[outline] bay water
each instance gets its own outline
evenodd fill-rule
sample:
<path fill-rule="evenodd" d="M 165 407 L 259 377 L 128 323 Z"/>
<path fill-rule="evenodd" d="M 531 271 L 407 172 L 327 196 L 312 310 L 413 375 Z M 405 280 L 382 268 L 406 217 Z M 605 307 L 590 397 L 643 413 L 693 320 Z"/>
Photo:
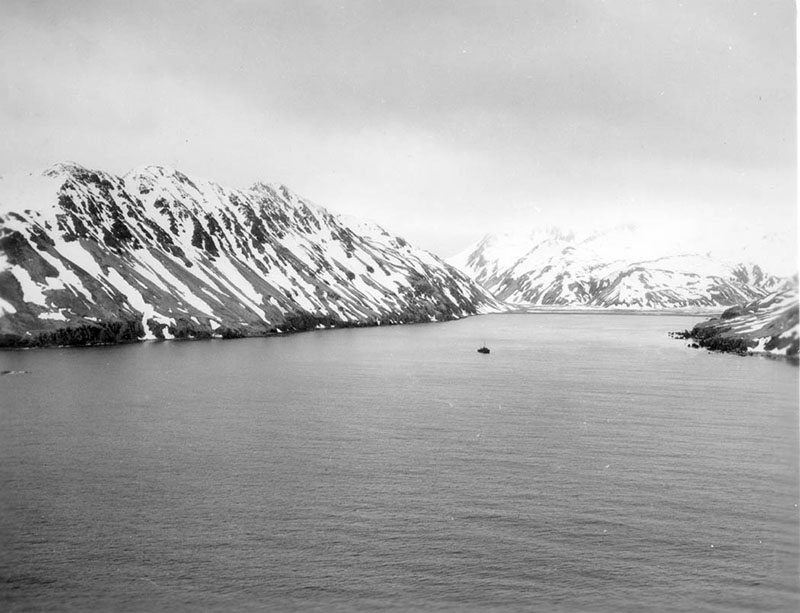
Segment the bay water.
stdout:
<path fill-rule="evenodd" d="M 704 352 L 666 335 L 698 321 L 688 317 L 593 314 L 486 315 L 449 323 L 323 331 L 268 338 L 2 352 L 0 370 L 16 371 L 0 377 L 0 609 L 27 610 L 303 610 L 794 611 L 800 607 L 798 489 L 798 368 L 782 361 Z M 485 342 L 491 355 L 475 351 Z"/>

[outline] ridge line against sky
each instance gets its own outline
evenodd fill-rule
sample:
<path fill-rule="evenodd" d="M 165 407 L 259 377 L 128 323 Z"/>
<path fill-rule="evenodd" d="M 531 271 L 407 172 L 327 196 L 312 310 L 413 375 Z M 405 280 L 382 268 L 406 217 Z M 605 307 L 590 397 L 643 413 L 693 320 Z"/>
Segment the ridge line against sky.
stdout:
<path fill-rule="evenodd" d="M 444 257 L 459 251 L 488 231 L 549 225 L 582 229 L 636 223 L 734 252 L 741 241 L 769 237 L 774 257 L 797 260 L 796 6 L 792 1 L 679 1 L 661 0 L 485 2 L 468 1 L 258 2 L 64 2 L 7 0 L 0 5 L 0 72 L 4 86 L 0 91 L 0 174 L 39 170 L 66 159 L 121 175 L 138 165 L 163 164 L 237 188 L 261 181 L 280 183 L 335 212 L 369 219 Z"/>

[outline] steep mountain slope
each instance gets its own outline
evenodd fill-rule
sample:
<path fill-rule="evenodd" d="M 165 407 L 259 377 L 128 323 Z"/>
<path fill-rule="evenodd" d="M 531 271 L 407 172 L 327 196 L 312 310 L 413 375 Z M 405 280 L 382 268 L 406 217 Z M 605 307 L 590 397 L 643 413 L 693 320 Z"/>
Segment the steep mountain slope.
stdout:
<path fill-rule="evenodd" d="M 209 181 L 193 180 L 178 171 L 153 166 L 140 168 L 120 177 L 68 163 L 56 165 L 38 177 L 26 177 L 20 182 L 0 180 L 0 345 L 62 344 L 213 335 L 233 337 L 318 327 L 445 320 L 498 308 L 494 298 L 464 275 L 431 254 L 415 248 L 374 224 L 340 217 L 297 196 L 283 186 L 258 184 L 247 190 L 229 189 Z"/>
<path fill-rule="evenodd" d="M 727 309 L 721 316 L 696 325 L 692 330 L 674 334 L 679 338 L 690 338 L 696 340 L 699 346 L 714 350 L 726 351 L 744 354 L 751 353 L 762 353 L 787 357 L 797 359 L 798 353 L 800 327 L 798 315 L 798 289 L 796 279 L 787 283 L 779 290 L 764 298 Z"/>
<path fill-rule="evenodd" d="M 718 262 L 707 255 L 692 254 L 668 255 L 658 251 L 664 248 L 644 242 L 632 226 L 623 226 L 580 239 L 571 234 L 552 229 L 522 237 L 511 235 L 487 235 L 474 246 L 451 259 L 450 263 L 465 272 L 501 300 L 520 305 L 547 305 L 649 309 L 727 306 L 766 295 L 777 287 L 779 279 L 762 271 L 758 266 Z"/>

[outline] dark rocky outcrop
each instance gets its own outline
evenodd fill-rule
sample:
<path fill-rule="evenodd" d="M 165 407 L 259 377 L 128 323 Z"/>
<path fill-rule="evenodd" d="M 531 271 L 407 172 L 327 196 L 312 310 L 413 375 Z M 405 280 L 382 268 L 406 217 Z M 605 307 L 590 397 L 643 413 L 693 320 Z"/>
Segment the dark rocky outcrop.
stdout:
<path fill-rule="evenodd" d="M 800 343 L 798 336 L 798 299 L 797 278 L 786 283 L 779 291 L 762 299 L 729 308 L 719 316 L 697 324 L 690 330 L 669 333 L 673 338 L 694 340 L 691 346 L 702 347 L 712 351 L 730 352 L 741 355 L 762 354 L 785 357 L 793 361 L 797 362 Z"/>

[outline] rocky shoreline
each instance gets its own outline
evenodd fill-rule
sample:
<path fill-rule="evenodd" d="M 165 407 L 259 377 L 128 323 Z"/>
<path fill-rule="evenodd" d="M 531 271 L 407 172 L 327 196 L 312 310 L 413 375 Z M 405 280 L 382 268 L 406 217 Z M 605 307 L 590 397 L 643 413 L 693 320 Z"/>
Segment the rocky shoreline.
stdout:
<path fill-rule="evenodd" d="M 780 290 L 762 299 L 727 309 L 719 316 L 697 324 L 692 329 L 668 333 L 673 338 L 692 341 L 687 345 L 693 348 L 704 348 L 711 351 L 725 352 L 740 355 L 764 355 L 784 358 L 795 363 L 799 360 L 800 341 L 798 337 L 798 292 L 796 282 L 789 282 Z"/>
<path fill-rule="evenodd" d="M 226 326 L 215 327 L 185 319 L 178 319 L 174 325 L 153 330 L 154 336 L 146 335 L 140 319 L 134 318 L 103 321 L 90 321 L 49 330 L 44 330 L 22 333 L 0 333 L 0 350 L 6 350 L 57 347 L 88 347 L 135 343 L 148 341 L 228 339 L 266 337 L 325 329 L 340 329 L 425 323 L 456 320 L 465 317 L 451 312 L 440 319 L 431 319 L 427 310 L 416 313 L 404 313 L 392 318 L 384 319 L 372 318 L 356 321 L 345 321 L 326 316 L 317 316 L 306 313 L 298 313 L 285 319 L 281 325 L 247 326 L 230 327 Z"/>

